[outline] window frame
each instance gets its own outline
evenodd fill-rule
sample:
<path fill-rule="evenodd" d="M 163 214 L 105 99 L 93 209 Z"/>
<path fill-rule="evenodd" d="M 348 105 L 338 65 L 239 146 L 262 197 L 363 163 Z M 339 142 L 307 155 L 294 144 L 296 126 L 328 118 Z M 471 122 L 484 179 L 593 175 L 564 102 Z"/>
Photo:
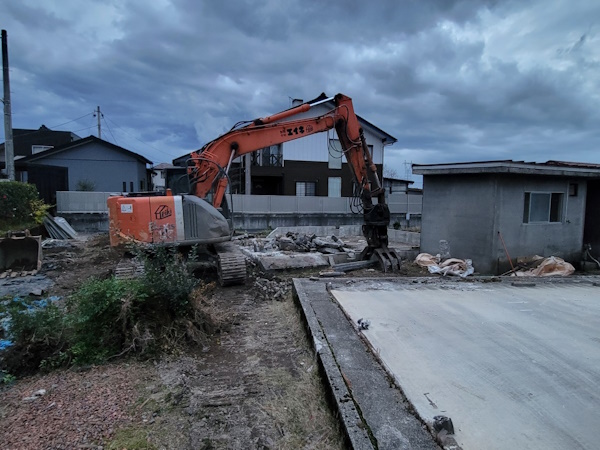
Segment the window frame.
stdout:
<path fill-rule="evenodd" d="M 295 186 L 296 196 L 303 197 L 310 197 L 317 196 L 316 191 L 317 193 L 317 182 L 315 181 L 308 181 L 300 180 L 295 182 Z M 309 192 L 307 188 L 308 186 L 312 186 L 313 190 L 313 194 L 307 193 L 308 192 Z M 303 192 L 301 195 L 299 192 L 299 186 L 303 186 L 304 187 Z"/>
<path fill-rule="evenodd" d="M 523 210 L 523 224 L 559 224 L 564 222 L 564 210 L 565 196 L 564 192 L 548 191 L 524 191 Z M 534 208 L 542 206 L 542 196 L 547 197 L 545 208 L 543 212 L 547 219 L 541 221 L 539 217 L 535 217 L 532 221 L 532 203 Z M 539 216 L 542 211 L 538 210 L 538 211 L 533 214 Z M 538 198 L 533 199 L 534 196 Z"/>
<path fill-rule="evenodd" d="M 340 198 L 342 195 L 341 196 L 342 186 L 342 178 L 340 177 L 328 177 L 328 194 L 327 192 L 328 197 L 336 198 Z M 331 191 L 335 190 L 335 192 Z"/>

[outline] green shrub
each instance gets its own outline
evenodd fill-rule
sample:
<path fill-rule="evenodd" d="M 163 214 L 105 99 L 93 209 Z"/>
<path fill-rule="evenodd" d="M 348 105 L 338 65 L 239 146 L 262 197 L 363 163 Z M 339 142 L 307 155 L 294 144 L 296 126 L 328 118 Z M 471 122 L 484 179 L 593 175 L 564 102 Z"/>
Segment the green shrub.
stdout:
<path fill-rule="evenodd" d="M 169 315 L 173 318 L 185 316 L 191 313 L 190 293 L 198 286 L 199 281 L 190 274 L 182 257 L 176 249 L 172 247 L 167 248 L 161 246 L 154 249 L 150 258 L 146 259 L 144 280 L 145 292 L 154 303 L 160 303 Z"/>
<path fill-rule="evenodd" d="M 36 185 L 13 181 L 7 182 L 0 182 L 0 219 L 19 221 L 24 221 L 32 218 L 31 202 L 38 200 L 39 196 Z"/>
<path fill-rule="evenodd" d="M 95 190 L 95 184 L 93 181 L 86 179 L 82 179 L 77 181 L 76 186 L 76 191 L 86 191 L 90 192 Z"/>
<path fill-rule="evenodd" d="M 3 370 L 0 370 L 0 385 L 4 384 L 5 385 L 9 385 L 15 382 L 17 378 L 13 375 Z"/>
<path fill-rule="evenodd" d="M 63 366 L 101 363 L 111 358 L 127 354 L 150 355 L 159 349 L 175 350 L 184 342 L 197 342 L 210 328 L 207 321 L 197 307 L 200 290 L 193 291 L 200 284 L 189 272 L 186 264 L 181 258 L 178 252 L 160 247 L 145 261 L 145 274 L 136 280 L 123 280 L 112 277 L 104 280 L 91 279 L 87 281 L 60 307 L 52 303 L 43 308 L 33 308 L 30 303 L 21 301 L 11 302 L 9 309 L 10 319 L 10 337 L 14 344 L 4 350 L 3 360 L 9 364 L 1 370 L 19 375 L 32 373 L 39 368 L 48 370 Z"/>
<path fill-rule="evenodd" d="M 24 374 L 32 374 L 37 370 L 44 359 L 51 357 L 62 350 L 68 345 L 67 340 L 64 317 L 62 310 L 54 304 L 49 304 L 43 307 L 32 307 L 25 302 L 18 301 L 9 306 L 10 326 L 9 334 L 14 344 L 4 351 L 4 369 L 11 373 Z"/>
<path fill-rule="evenodd" d="M 68 301 L 68 319 L 72 335 L 71 340 L 71 349 L 74 364 L 83 364 L 100 362 L 111 356 L 119 353 L 129 339 L 129 332 L 135 324 L 138 309 L 140 304 L 144 302 L 145 295 L 139 281 L 110 279 L 98 280 L 93 279 L 85 283 Z"/>

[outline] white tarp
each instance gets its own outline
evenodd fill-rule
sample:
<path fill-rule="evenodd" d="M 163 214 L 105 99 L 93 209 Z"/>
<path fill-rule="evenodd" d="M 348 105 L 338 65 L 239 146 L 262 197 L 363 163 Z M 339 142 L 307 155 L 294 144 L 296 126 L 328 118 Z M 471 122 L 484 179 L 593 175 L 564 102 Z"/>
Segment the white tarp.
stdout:
<path fill-rule="evenodd" d="M 434 256 L 427 253 L 422 253 L 416 256 L 415 262 L 420 266 L 427 267 L 429 272 L 440 274 L 444 276 L 449 275 L 459 276 L 464 278 L 474 273 L 474 269 L 472 265 L 472 261 L 469 259 L 464 260 L 456 258 L 450 258 L 442 261 L 439 255 Z"/>
<path fill-rule="evenodd" d="M 520 270 L 514 273 L 514 276 L 523 277 L 529 277 L 560 276 L 569 276 L 575 272 L 574 266 L 559 257 L 551 256 L 550 257 L 544 258 L 537 267 L 526 270 Z"/>

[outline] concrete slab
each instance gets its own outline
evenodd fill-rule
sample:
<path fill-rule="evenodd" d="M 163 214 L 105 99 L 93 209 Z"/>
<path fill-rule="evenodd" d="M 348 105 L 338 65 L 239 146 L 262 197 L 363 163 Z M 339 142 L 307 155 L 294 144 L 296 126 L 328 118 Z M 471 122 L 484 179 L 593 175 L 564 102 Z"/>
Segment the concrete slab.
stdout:
<path fill-rule="evenodd" d="M 430 450 L 439 449 L 433 438 L 412 411 L 410 406 L 400 391 L 390 380 L 388 374 L 370 351 L 353 324 L 345 316 L 343 312 L 327 290 L 331 283 L 304 279 L 294 279 L 294 294 L 302 310 L 330 391 L 333 403 L 338 412 L 348 439 L 348 448 L 359 449 L 415 449 Z"/>
<path fill-rule="evenodd" d="M 262 255 L 258 254 L 258 262 L 264 271 L 269 272 L 279 270 L 287 270 L 322 267 L 328 266 L 329 262 L 323 254 L 319 253 L 297 253 L 286 254 L 282 253 L 269 255 Z"/>
<path fill-rule="evenodd" d="M 599 448 L 597 431 L 600 416 L 600 288 L 591 281 L 555 282 L 528 279 L 528 286 L 511 285 L 509 280 L 499 283 L 457 282 L 409 283 L 368 281 L 347 285 L 334 283 L 332 293 L 353 321 L 363 318 L 371 321 L 369 329 L 362 332 L 423 419 L 428 422 L 441 413 L 452 418 L 457 442 L 464 450 L 487 449 L 594 449 Z"/>

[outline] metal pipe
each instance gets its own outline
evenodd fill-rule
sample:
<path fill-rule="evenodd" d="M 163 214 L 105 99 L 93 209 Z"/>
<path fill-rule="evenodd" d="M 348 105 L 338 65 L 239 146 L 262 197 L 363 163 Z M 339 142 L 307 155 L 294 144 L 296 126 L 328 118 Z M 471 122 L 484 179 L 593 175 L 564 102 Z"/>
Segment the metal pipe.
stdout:
<path fill-rule="evenodd" d="M 498 231 L 498 236 L 499 236 L 505 251 L 507 257 L 510 264 L 511 268 L 514 273 L 515 269 L 512 263 L 511 259 L 504 241 L 500 231 Z"/>
<path fill-rule="evenodd" d="M 326 102 L 331 101 L 335 99 L 335 97 L 330 97 L 310 104 L 311 107 L 319 105 Z"/>

